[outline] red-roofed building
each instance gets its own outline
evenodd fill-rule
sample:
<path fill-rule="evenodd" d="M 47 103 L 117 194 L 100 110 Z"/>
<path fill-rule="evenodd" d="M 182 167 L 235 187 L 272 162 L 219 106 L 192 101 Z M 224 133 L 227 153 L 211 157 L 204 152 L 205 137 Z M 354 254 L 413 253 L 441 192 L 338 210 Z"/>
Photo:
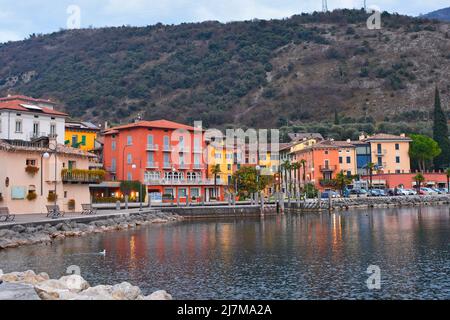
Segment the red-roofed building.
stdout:
<path fill-rule="evenodd" d="M 58 143 L 64 144 L 65 126 L 65 119 L 68 115 L 66 113 L 55 110 L 56 103 L 47 100 L 34 98 L 23 96 L 9 96 L 0 98 L 0 139 L 15 140 L 22 140 L 29 141 L 43 136 L 56 135 Z"/>
<path fill-rule="evenodd" d="M 152 195 L 152 199 L 156 200 L 160 199 L 165 195 L 173 195 L 175 199 L 179 198 L 181 202 L 185 202 L 187 198 L 191 201 L 197 201 L 201 198 L 207 202 L 212 198 L 223 199 L 223 185 L 218 185 L 217 190 L 214 186 L 214 179 L 208 175 L 206 146 L 203 135 L 203 131 L 194 127 L 165 120 L 156 121 L 142 121 L 109 129 L 104 134 L 104 163 L 111 180 L 124 181 L 140 181 L 147 185 L 148 193 Z"/>

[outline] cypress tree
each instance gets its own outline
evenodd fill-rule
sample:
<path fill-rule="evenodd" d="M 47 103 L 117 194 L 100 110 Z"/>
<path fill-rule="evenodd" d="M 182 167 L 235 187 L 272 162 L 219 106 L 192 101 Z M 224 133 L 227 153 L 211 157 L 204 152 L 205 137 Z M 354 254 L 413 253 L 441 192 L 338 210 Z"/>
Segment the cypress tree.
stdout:
<path fill-rule="evenodd" d="M 442 151 L 440 155 L 434 159 L 434 164 L 436 169 L 440 169 L 449 167 L 450 161 L 450 144 L 448 126 L 447 119 L 445 114 L 441 106 L 441 102 L 438 88 L 436 87 L 435 93 L 434 114 L 433 134 L 433 138 L 439 145 Z"/>
<path fill-rule="evenodd" d="M 339 125 L 340 124 L 340 120 L 339 115 L 337 109 L 335 109 L 334 112 L 334 123 L 335 125 Z"/>

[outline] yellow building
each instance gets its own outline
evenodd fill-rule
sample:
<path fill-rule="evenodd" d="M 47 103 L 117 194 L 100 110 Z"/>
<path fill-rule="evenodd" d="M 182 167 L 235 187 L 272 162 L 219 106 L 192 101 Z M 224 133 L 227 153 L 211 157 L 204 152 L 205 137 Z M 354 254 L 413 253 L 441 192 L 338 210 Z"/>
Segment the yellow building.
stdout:
<path fill-rule="evenodd" d="M 65 126 L 65 145 L 80 149 L 86 151 L 91 151 L 95 149 L 95 142 L 97 138 L 97 134 L 101 131 L 93 124 L 88 122 L 66 121 Z"/>
<path fill-rule="evenodd" d="M 409 173 L 411 169 L 410 164 L 409 150 L 412 140 L 403 134 L 399 136 L 388 134 L 377 134 L 372 136 L 366 137 L 363 136 L 359 139 L 370 144 L 372 162 L 378 167 L 378 171 L 384 173 Z"/>
<path fill-rule="evenodd" d="M 219 184 L 223 184 L 227 185 L 231 184 L 231 180 L 234 173 L 235 168 L 234 163 L 234 148 L 226 148 L 224 143 L 216 142 L 209 145 L 208 148 L 208 173 L 211 178 L 214 176 L 213 171 L 216 165 L 219 165 L 220 172 L 217 176 Z M 216 145 L 219 143 L 220 147 Z"/>

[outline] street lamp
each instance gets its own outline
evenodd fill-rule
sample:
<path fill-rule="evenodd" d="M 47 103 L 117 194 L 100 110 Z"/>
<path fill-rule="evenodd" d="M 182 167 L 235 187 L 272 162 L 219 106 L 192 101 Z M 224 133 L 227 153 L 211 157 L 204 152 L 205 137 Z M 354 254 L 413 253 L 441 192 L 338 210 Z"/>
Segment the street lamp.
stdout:
<path fill-rule="evenodd" d="M 143 203 L 142 205 L 143 199 L 143 191 L 142 184 L 139 180 L 140 186 L 139 197 L 140 207 L 139 211 L 143 211 Z M 135 170 L 137 169 L 137 165 L 136 164 L 132 164 L 132 169 Z M 142 163 L 140 160 L 140 169 L 142 169 Z M 145 177 L 144 178 L 145 180 Z"/>
<path fill-rule="evenodd" d="M 257 172 L 256 177 L 257 191 L 259 197 L 260 194 L 260 188 L 259 184 L 260 176 L 261 166 L 257 165 L 255 168 Z"/>

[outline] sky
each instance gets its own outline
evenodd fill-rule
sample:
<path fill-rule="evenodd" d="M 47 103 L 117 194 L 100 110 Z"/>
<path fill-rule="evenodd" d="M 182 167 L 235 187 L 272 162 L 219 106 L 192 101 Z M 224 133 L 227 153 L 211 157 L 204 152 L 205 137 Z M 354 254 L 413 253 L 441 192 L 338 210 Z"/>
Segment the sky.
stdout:
<path fill-rule="evenodd" d="M 319 11 L 322 7 L 322 0 L 0 0 L 0 42 L 14 41 L 23 39 L 34 33 L 50 33 L 65 28 L 78 26 L 82 28 L 126 25 L 139 26 L 151 25 L 160 22 L 166 24 L 178 24 L 184 22 L 196 22 L 208 20 L 216 20 L 224 22 L 253 19 L 285 18 L 303 12 Z M 376 5 L 382 10 L 415 16 L 450 6 L 450 0 L 367 0 L 367 6 Z M 328 9 L 343 8 L 362 8 L 364 0 L 328 0 Z M 77 10 L 73 11 L 73 4 L 79 8 L 79 16 Z"/>

